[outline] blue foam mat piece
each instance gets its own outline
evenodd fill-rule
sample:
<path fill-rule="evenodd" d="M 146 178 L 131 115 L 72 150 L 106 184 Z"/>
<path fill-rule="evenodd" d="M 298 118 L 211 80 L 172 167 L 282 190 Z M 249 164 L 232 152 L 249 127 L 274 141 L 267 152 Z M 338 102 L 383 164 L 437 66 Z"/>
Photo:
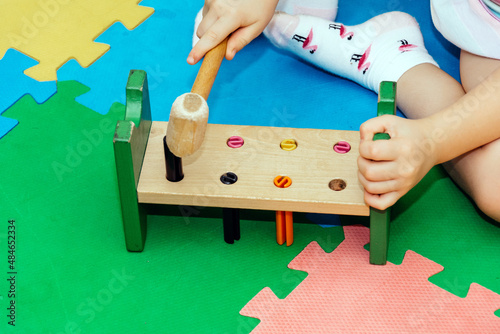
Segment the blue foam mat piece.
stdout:
<path fill-rule="evenodd" d="M 308 220 L 322 227 L 327 228 L 335 226 L 341 226 L 342 224 L 341 220 L 339 215 L 333 214 L 326 214 L 310 213 L 306 213 L 305 215 Z"/>
<path fill-rule="evenodd" d="M 1 138 L 17 125 L 18 121 L 5 117 L 1 116 L 2 113 L 10 107 L 23 96 L 28 94 L 32 96 L 37 103 L 43 103 L 55 93 L 57 89 L 55 81 L 47 82 L 39 82 L 27 76 L 22 73 L 25 69 L 29 68 L 37 64 L 38 62 L 14 49 L 9 49 L 0 61 L 0 73 L 2 73 L 2 80 L 0 80 L 0 90 L 2 98 L 0 100 L 0 138 Z"/>
<path fill-rule="evenodd" d="M 360 124 L 376 115 L 376 94 L 354 83 L 322 71 L 274 47 L 261 35 L 238 54 L 233 61 L 223 63 L 208 102 L 210 107 L 209 123 L 314 128 L 325 128 L 345 130 L 358 130 Z M 167 121 L 171 105 L 177 96 L 189 91 L 197 73 L 198 66 L 189 66 L 185 60 L 190 50 L 193 30 L 193 19 L 203 4 L 203 0 L 189 1 L 177 1 L 145 0 L 140 5 L 155 7 L 155 12 L 152 16 L 133 31 L 128 31 L 119 22 L 98 37 L 96 41 L 111 44 L 111 50 L 86 69 L 81 68 L 76 61 L 70 61 L 58 71 L 58 79 L 63 80 L 76 80 L 92 88 L 90 92 L 78 98 L 78 102 L 103 114 L 107 112 L 113 102 L 125 102 L 125 84 L 130 69 L 145 69 L 149 76 L 151 105 L 153 120 Z M 395 10 L 404 11 L 416 17 L 421 26 L 427 49 L 445 71 L 458 79 L 458 56 L 459 50 L 446 41 L 432 26 L 429 1 L 413 0 L 390 2 L 372 0 L 354 1 L 340 0 L 337 21 L 350 25 L 359 24 L 378 14 Z"/>
<path fill-rule="evenodd" d="M 0 117 L 0 139 L 4 136 L 16 126 L 20 123 L 16 120 L 9 118 L 1 116 Z"/>

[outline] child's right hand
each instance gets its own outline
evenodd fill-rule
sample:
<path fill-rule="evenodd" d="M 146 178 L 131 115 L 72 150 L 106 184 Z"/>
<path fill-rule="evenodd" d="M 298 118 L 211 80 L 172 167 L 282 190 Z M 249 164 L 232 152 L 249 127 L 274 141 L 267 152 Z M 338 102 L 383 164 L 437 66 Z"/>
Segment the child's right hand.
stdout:
<path fill-rule="evenodd" d="M 207 52 L 216 46 L 232 33 L 228 41 L 226 53 L 226 59 L 231 60 L 233 56 L 262 32 L 270 21 L 274 13 L 278 0 L 205 0 L 205 4 L 203 10 L 203 19 L 200 24 L 196 34 L 201 38 L 191 51 L 188 57 L 187 62 L 192 65 L 197 63 Z"/>

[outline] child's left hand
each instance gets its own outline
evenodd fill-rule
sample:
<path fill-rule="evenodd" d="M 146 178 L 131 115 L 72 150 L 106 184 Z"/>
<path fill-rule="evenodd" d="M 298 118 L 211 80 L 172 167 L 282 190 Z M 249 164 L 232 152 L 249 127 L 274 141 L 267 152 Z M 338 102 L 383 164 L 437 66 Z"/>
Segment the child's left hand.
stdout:
<path fill-rule="evenodd" d="M 433 142 L 428 132 L 433 127 L 428 127 L 425 119 L 417 120 L 410 120 L 390 115 L 386 115 L 369 120 L 361 125 L 360 130 L 361 140 L 359 149 L 360 155 L 358 159 L 358 177 L 365 190 L 365 203 L 374 208 L 383 210 L 393 205 L 400 198 L 415 186 L 437 162 L 436 151 L 437 143 Z M 373 141 L 373 135 L 384 131 L 389 134 L 392 139 Z"/>

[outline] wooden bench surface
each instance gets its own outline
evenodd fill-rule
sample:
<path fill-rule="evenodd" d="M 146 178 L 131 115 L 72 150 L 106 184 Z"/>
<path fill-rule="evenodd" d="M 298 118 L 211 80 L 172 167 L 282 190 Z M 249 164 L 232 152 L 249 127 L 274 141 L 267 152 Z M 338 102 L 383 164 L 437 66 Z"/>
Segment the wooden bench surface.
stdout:
<path fill-rule="evenodd" d="M 359 142 L 359 131 L 348 131 L 284 128 L 209 124 L 202 147 L 191 156 L 183 158 L 184 179 L 179 182 L 169 182 L 166 177 L 163 142 L 168 122 L 155 121 L 152 125 L 138 185 L 138 199 L 140 203 L 204 206 L 285 211 L 327 213 L 368 216 L 370 211 L 363 199 L 363 190 L 357 178 L 357 162 Z M 276 187 L 273 182 L 274 178 L 279 175 L 292 178 L 292 185 L 285 189 Z M 333 151 L 333 145 L 340 141 L 347 141 L 351 146 L 351 150 L 344 155 Z M 227 172 L 234 172 L 238 177 L 237 183 L 229 185 L 223 184 L 220 180 L 221 175 Z M 244 145 L 239 148 L 230 148 L 226 143 L 231 136 L 241 136 L 244 140 Z M 283 139 L 294 139 L 298 144 L 296 150 L 288 151 L 281 149 L 280 144 Z M 346 185 L 345 190 L 337 191 L 330 189 L 329 182 L 335 179 L 342 179 Z"/>

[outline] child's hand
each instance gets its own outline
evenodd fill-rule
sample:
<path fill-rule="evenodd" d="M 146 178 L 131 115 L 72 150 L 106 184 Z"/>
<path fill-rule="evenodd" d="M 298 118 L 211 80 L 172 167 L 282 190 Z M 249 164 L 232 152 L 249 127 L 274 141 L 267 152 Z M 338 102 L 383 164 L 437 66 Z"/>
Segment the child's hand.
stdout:
<path fill-rule="evenodd" d="M 387 115 L 372 119 L 362 124 L 360 128 L 361 141 L 359 149 L 360 153 L 358 160 L 358 173 L 359 179 L 365 190 L 364 198 L 367 205 L 382 210 L 391 206 L 418 183 L 437 162 L 436 151 L 436 142 L 431 139 L 429 128 L 426 124 L 427 120 L 410 120 Z M 373 141 L 374 133 L 385 132 L 390 135 L 392 139 Z"/>
<path fill-rule="evenodd" d="M 228 41 L 226 55 L 226 59 L 231 60 L 233 56 L 262 32 L 270 21 L 274 13 L 278 0 L 205 0 L 205 4 L 203 10 L 203 19 L 200 24 L 197 33 L 200 39 L 190 52 L 187 61 L 190 64 L 195 64 L 210 50 L 216 46 L 232 33 Z"/>

